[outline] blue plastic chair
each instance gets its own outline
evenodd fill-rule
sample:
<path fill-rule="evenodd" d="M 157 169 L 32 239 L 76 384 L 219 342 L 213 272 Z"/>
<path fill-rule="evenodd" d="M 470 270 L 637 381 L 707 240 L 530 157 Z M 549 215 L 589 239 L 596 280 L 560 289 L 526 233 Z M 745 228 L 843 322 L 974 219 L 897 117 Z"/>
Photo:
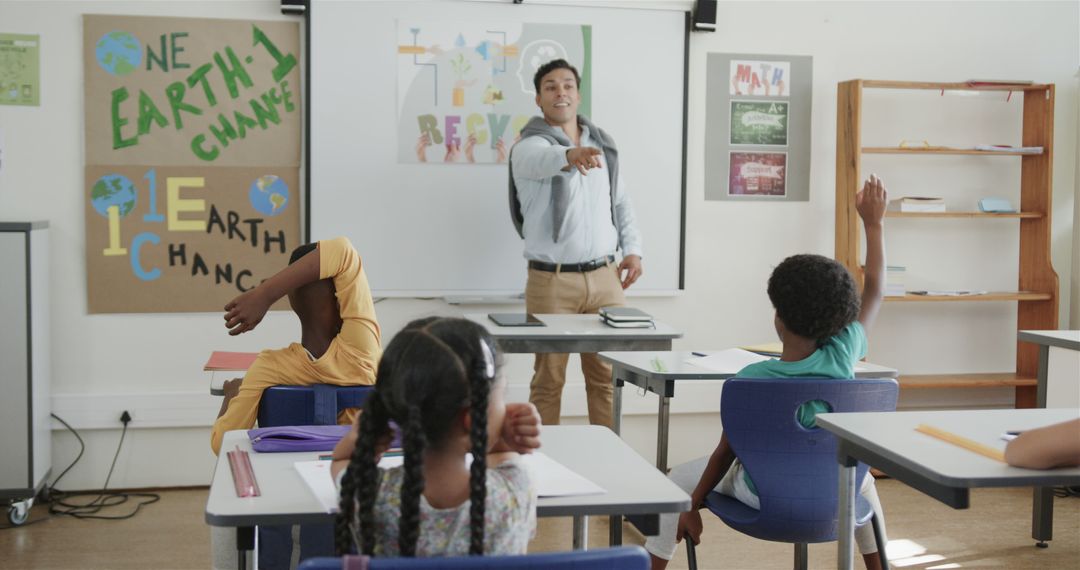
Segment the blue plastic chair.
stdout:
<path fill-rule="evenodd" d="M 325 384 L 317 384 L 306 386 L 276 386 L 266 389 L 261 397 L 257 418 L 259 427 L 268 427 L 302 425 L 335 425 L 340 411 L 349 408 L 362 408 L 373 387 L 369 386 L 341 386 Z M 266 525 L 258 527 L 259 545 L 259 566 L 261 570 L 287 570 L 290 564 L 293 545 L 291 525 Z M 300 524 L 300 559 L 331 555 L 334 551 L 333 536 L 333 524 Z"/>
<path fill-rule="evenodd" d="M 263 393 L 260 401 L 257 419 L 259 427 L 268 427 L 302 425 L 333 425 L 337 423 L 338 412 L 348 408 L 362 408 L 374 386 L 341 386 L 325 384 L 316 384 L 307 386 L 276 386 L 266 389 Z"/>
<path fill-rule="evenodd" d="M 833 412 L 874 412 L 895 411 L 899 385 L 892 379 L 825 379 L 817 378 L 765 379 L 733 378 L 724 383 L 721 401 L 721 420 L 730 445 L 754 483 L 759 495 L 761 510 L 752 509 L 735 499 L 714 491 L 707 496 L 705 506 L 731 528 L 759 539 L 795 543 L 795 567 L 805 569 L 807 565 L 807 544 L 836 541 L 838 532 L 838 479 L 837 442 L 832 434 L 820 428 L 806 429 L 797 420 L 797 410 L 806 401 L 821 400 L 827 402 Z M 856 526 L 872 523 L 883 568 L 888 568 L 882 536 L 869 502 L 856 494 Z M 861 462 L 856 468 L 856 489 L 862 483 L 868 468 Z M 696 568 L 693 541 L 686 540 L 692 568 Z"/>
<path fill-rule="evenodd" d="M 305 561 L 299 565 L 298 570 L 348 570 L 359 569 L 376 570 L 493 569 L 524 570 L 648 570 L 650 562 L 647 552 L 641 546 L 623 546 L 612 548 L 552 553 L 542 553 L 521 555 L 485 556 L 468 556 L 433 558 L 371 558 L 353 555 L 340 558 L 316 558 Z"/>

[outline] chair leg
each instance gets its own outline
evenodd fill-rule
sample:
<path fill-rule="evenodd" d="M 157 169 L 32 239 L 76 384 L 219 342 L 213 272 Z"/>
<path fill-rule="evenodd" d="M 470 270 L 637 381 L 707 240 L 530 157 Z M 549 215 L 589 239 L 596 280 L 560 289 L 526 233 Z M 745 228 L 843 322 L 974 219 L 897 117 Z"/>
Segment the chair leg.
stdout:
<path fill-rule="evenodd" d="M 880 525 L 877 516 L 875 515 L 871 517 L 871 522 L 875 540 L 883 570 L 889 570 L 890 566 L 888 560 L 886 548 L 886 543 L 881 531 Z"/>
<path fill-rule="evenodd" d="M 808 543 L 794 543 L 794 550 L 795 554 L 794 559 L 794 568 L 797 570 L 807 570 L 808 566 Z"/>
<path fill-rule="evenodd" d="M 683 538 L 686 542 L 687 546 L 688 566 L 689 570 L 697 570 L 696 556 L 696 552 L 695 547 L 693 540 L 688 536 Z"/>

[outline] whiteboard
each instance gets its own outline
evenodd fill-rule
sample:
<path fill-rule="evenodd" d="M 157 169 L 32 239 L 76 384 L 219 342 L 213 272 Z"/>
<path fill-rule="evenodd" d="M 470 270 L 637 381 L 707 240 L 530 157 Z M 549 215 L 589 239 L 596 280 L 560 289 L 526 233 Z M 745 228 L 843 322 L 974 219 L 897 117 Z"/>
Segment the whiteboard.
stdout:
<path fill-rule="evenodd" d="M 511 223 L 507 196 L 508 170 L 505 164 L 412 164 L 399 161 L 399 148 L 413 140 L 398 140 L 398 22 L 527 23 L 588 25 L 591 29 L 591 120 L 614 137 L 620 152 L 620 175 L 633 202 L 643 241 L 644 276 L 627 292 L 642 295 L 672 294 L 681 288 L 685 177 L 687 12 L 670 10 L 448 2 L 385 2 L 317 0 L 309 4 L 309 44 L 310 120 L 307 133 L 310 152 L 309 230 L 312 240 L 347 235 L 361 254 L 375 296 L 511 295 L 523 292 L 527 273 L 522 244 Z"/>

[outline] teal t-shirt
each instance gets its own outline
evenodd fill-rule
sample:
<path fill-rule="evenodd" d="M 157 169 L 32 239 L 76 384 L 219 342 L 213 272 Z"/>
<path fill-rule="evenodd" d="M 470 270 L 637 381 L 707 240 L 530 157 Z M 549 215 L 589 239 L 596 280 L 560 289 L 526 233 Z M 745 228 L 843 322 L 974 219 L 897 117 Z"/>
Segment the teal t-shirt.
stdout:
<path fill-rule="evenodd" d="M 748 365 L 739 371 L 735 376 L 746 378 L 775 378 L 812 377 L 849 379 L 853 377 L 855 363 L 865 357 L 868 347 L 865 331 L 860 322 L 854 321 L 803 360 L 791 362 L 772 359 Z M 798 410 L 797 419 L 802 426 L 808 429 L 815 427 L 815 415 L 830 411 L 825 402 L 819 400 L 805 403 Z M 748 488 L 756 495 L 757 491 L 745 469 L 743 475 Z"/>

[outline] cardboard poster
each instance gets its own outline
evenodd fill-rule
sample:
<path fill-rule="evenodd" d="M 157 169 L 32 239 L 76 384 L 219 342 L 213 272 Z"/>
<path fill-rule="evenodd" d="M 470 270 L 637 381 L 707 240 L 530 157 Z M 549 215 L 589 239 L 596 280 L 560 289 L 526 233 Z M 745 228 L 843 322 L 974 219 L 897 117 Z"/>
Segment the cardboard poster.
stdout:
<path fill-rule="evenodd" d="M 0 33 L 0 105 L 25 106 L 40 106 L 40 61 L 39 57 L 40 39 L 38 35 Z"/>
<path fill-rule="evenodd" d="M 731 101 L 730 144 L 735 145 L 760 145 L 787 146 L 788 136 L 788 115 L 789 103 L 781 101 Z"/>
<path fill-rule="evenodd" d="M 782 197 L 786 195 L 786 179 L 787 153 L 743 152 L 730 152 L 730 166 L 729 195 L 740 195 L 777 196 Z"/>
<path fill-rule="evenodd" d="M 579 114 L 590 116 L 592 26 L 524 23 L 511 24 L 425 21 L 397 21 L 398 162 L 403 163 L 497 164 L 506 162 L 510 147 L 529 118 L 538 114 L 533 77 L 540 66 L 553 59 L 565 59 L 577 68 L 581 77 Z"/>
<path fill-rule="evenodd" d="M 84 15 L 84 56 L 86 125 L 85 210 L 88 312 L 92 313 L 219 311 L 231 299 L 287 266 L 290 252 L 300 244 L 300 201 L 299 172 L 301 124 L 298 24 L 282 22 Z"/>
<path fill-rule="evenodd" d="M 737 60 L 730 61 L 729 95 L 762 95 L 768 97 L 786 97 L 790 95 L 790 86 L 792 82 L 790 61 Z"/>

